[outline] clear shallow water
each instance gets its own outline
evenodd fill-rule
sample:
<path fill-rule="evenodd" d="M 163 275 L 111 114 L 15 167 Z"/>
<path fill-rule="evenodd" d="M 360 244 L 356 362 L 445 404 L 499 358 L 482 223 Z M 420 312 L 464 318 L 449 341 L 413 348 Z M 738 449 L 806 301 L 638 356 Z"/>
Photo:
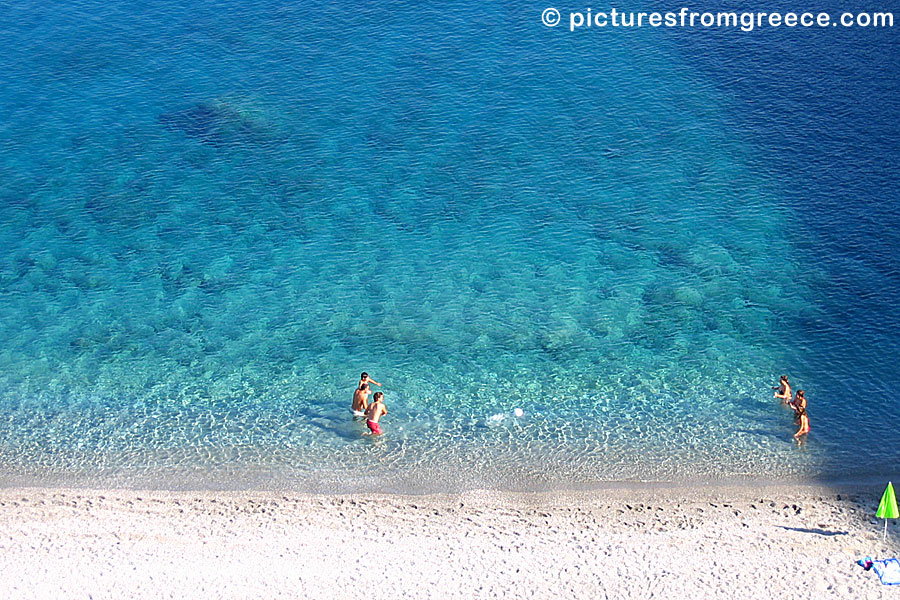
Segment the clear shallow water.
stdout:
<path fill-rule="evenodd" d="M 590 486 L 607 482 L 868 477 L 898 466 L 896 334 L 898 195 L 886 184 L 899 152 L 888 140 L 897 127 L 896 65 L 869 58 L 867 41 L 896 48 L 896 36 L 840 38 L 813 70 L 803 45 L 782 61 L 761 37 L 729 38 L 647 30 L 613 38 L 546 30 L 524 7 L 473 8 L 464 4 L 306 7 L 228 2 L 141 7 L 83 3 L 19 10 L 4 27 L 4 65 L 13 83 L 0 88 L 0 195 L 0 380 L 0 482 L 399 491 Z M 347 411 L 356 376 L 365 369 L 383 383 L 390 412 L 382 439 L 368 439 Z M 783 371 L 808 392 L 813 430 L 803 449 L 792 445 L 793 421 L 771 398 L 769 387 Z M 784 68 L 811 79 L 826 98 L 789 100 L 793 87 L 770 76 Z M 885 231 L 877 243 L 865 235 L 845 235 L 861 217 Z M 861 79 L 828 66 L 833 55 L 873 76 Z M 864 119 L 847 116 L 860 95 L 870 99 Z M 821 111 L 844 117 L 819 125 Z"/>

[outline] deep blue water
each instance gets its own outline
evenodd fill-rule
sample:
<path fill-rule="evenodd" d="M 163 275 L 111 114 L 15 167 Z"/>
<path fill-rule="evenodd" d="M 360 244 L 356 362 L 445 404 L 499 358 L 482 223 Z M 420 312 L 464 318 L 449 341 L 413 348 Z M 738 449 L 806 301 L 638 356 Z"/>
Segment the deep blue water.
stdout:
<path fill-rule="evenodd" d="M 0 16 L 0 240 L 0 476 L 0 483 L 419 491 L 470 488 L 583 487 L 621 481 L 822 480 L 878 477 L 899 472 L 898 333 L 900 199 L 896 190 L 900 58 L 897 30 L 766 30 L 749 33 L 705 30 L 566 31 L 540 25 L 541 4 L 387 2 L 374 4 L 226 2 L 84 2 L 14 6 Z M 383 383 L 388 407 L 384 437 L 372 439 L 346 409 L 361 370 Z M 812 431 L 804 445 L 794 444 L 792 416 L 772 399 L 770 387 L 782 372 L 808 394 Z"/>

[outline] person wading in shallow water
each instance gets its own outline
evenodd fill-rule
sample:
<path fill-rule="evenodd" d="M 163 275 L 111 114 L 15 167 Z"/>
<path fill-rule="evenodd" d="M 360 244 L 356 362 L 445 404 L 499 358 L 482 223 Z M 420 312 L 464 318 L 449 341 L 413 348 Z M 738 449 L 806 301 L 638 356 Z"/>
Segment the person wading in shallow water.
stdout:
<path fill-rule="evenodd" d="M 790 402 L 790 406 L 795 410 L 795 416 L 799 417 L 799 413 L 801 409 L 805 411 L 807 407 L 807 402 L 804 390 L 798 390 L 794 399 L 794 400 Z"/>
<path fill-rule="evenodd" d="M 808 433 L 810 429 L 810 427 L 807 413 L 805 408 L 799 408 L 797 411 L 797 416 L 799 420 L 799 429 L 795 435 L 794 433 L 794 438 L 799 440 L 800 437 Z"/>
<path fill-rule="evenodd" d="M 773 387 L 773 390 L 777 390 L 773 393 L 774 398 L 782 399 L 782 402 L 786 404 L 791 402 L 792 398 L 791 388 L 789 384 L 787 375 L 781 375 L 778 387 Z"/>
<path fill-rule="evenodd" d="M 368 395 L 371 393 L 369 384 L 382 385 L 369 377 L 368 373 L 363 372 L 360 377 L 360 381 L 353 395 L 351 410 L 355 416 L 363 416 L 368 407 Z"/>
<path fill-rule="evenodd" d="M 368 408 L 366 412 L 367 423 L 366 423 L 372 434 L 377 435 L 382 433 L 379 423 L 380 418 L 388 412 L 386 407 L 383 402 L 383 392 L 376 392 L 373 398 L 373 402 Z"/>
<path fill-rule="evenodd" d="M 381 387 L 382 385 L 381 383 L 377 382 L 370 378 L 367 372 L 362 372 L 360 378 L 359 386 L 358 387 L 364 384 L 369 384 L 369 385 L 373 384 Z"/>
<path fill-rule="evenodd" d="M 353 396 L 351 410 L 355 416 L 362 416 L 368 407 L 368 395 L 371 393 L 368 384 L 363 384 L 355 390 Z"/>

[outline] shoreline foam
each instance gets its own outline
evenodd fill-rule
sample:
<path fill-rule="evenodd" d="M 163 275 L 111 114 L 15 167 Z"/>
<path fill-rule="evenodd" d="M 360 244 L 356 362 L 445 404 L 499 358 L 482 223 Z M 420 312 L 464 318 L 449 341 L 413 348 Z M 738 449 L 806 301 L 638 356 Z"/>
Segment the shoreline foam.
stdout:
<path fill-rule="evenodd" d="M 747 475 L 697 476 L 668 479 L 595 479 L 587 480 L 551 479 L 526 470 L 505 472 L 493 478 L 454 478 L 453 472 L 443 476 L 432 471 L 426 480 L 418 470 L 412 473 L 376 472 L 347 481 L 338 473 L 327 471 L 310 471 L 304 479 L 265 469 L 236 468 L 231 470 L 217 469 L 210 470 L 196 469 L 136 475 L 128 472 L 88 474 L 78 472 L 62 475 L 55 472 L 39 474 L 0 470 L 0 491 L 7 489 L 60 489 L 89 491 L 106 490 L 139 491 L 169 491 L 177 493 L 284 493 L 307 495 L 387 495 L 408 496 L 457 495 L 477 491 L 514 494 L 595 493 L 618 490 L 691 489 L 776 489 L 795 488 L 848 489 L 853 490 L 883 487 L 887 481 L 900 481 L 900 471 L 883 471 L 877 476 L 867 473 L 848 474 L 788 475 L 777 477 Z"/>

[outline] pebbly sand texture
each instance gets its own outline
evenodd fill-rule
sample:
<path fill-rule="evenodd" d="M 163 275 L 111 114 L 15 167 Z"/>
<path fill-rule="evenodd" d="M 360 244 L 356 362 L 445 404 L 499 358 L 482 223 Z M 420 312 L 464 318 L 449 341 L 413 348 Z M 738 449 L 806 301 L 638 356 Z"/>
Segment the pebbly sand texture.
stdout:
<path fill-rule="evenodd" d="M 28 488 L 0 490 L 0 598 L 86 598 L 100 599 L 139 598 L 494 598 L 900 598 L 900 589 L 881 585 L 874 571 L 866 572 L 853 561 L 862 557 L 885 558 L 898 555 L 897 536 L 881 542 L 882 521 L 873 518 L 881 491 L 778 487 L 770 488 L 681 488 L 625 489 L 567 493 L 517 494 L 478 492 L 449 496 L 328 496 L 238 492 L 216 493 L 60 490 Z"/>

